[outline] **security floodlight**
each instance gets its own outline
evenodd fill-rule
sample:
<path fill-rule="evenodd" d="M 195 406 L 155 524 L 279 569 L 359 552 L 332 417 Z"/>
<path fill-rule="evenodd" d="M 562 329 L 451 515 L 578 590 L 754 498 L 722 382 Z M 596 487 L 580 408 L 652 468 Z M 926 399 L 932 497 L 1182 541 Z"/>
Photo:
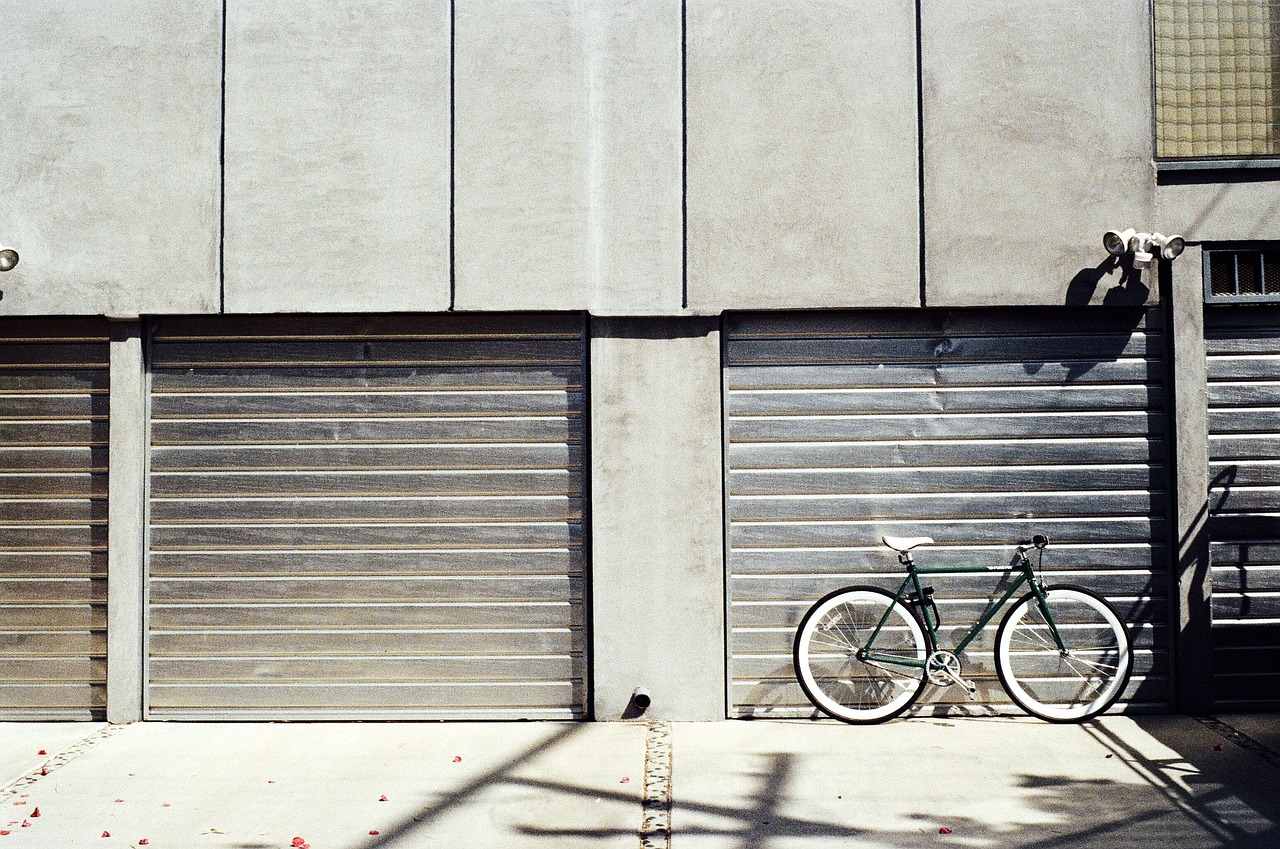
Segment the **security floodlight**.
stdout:
<path fill-rule="evenodd" d="M 1131 252 L 1133 268 L 1140 270 L 1149 268 L 1156 255 L 1166 261 L 1171 261 L 1181 254 L 1185 247 L 1185 240 L 1180 236 L 1165 236 L 1159 233 L 1138 232 L 1131 228 L 1124 230 L 1109 230 L 1104 233 L 1103 244 L 1108 253 L 1118 258 Z"/>
<path fill-rule="evenodd" d="M 0 272 L 6 272 L 11 270 L 18 264 L 19 258 L 17 251 L 11 248 L 4 247 L 0 247 Z"/>
<path fill-rule="evenodd" d="M 1129 250 L 1129 246 L 1130 240 L 1137 234 L 1134 229 L 1130 228 L 1122 231 L 1111 230 L 1106 232 L 1103 237 L 1103 244 L 1105 249 L 1112 255 L 1117 257 L 1121 256 Z"/>
<path fill-rule="evenodd" d="M 1156 233 L 1151 236 L 1153 246 L 1159 247 L 1160 258 L 1169 262 L 1178 257 L 1185 248 L 1185 240 L 1180 235 L 1166 236 Z"/>

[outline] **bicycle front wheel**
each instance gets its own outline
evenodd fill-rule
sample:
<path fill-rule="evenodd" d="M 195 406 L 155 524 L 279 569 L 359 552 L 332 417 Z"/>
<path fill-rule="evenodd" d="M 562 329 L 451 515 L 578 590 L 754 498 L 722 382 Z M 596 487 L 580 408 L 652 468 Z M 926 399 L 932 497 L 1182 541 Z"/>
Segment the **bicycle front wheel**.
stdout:
<path fill-rule="evenodd" d="M 1014 702 L 1031 714 L 1051 722 L 1079 722 L 1103 712 L 1117 700 L 1125 688 L 1132 669 L 1132 648 L 1128 633 L 1116 609 L 1100 595 L 1082 587 L 1064 585 L 1043 589 L 1048 615 L 1033 593 L 1027 594 L 1012 607 L 1000 625 L 996 640 L 996 666 L 1002 684 Z M 1052 631 L 1055 626 L 1063 645 L 1060 649 Z"/>
<path fill-rule="evenodd" d="M 929 651 L 926 635 L 914 612 L 887 593 L 874 587 L 853 587 L 834 592 L 818 601 L 802 618 L 794 641 L 793 658 L 798 681 L 811 702 L 826 714 L 849 723 L 880 723 L 901 713 L 918 697 L 926 681 L 923 665 Z M 867 647 L 879 660 L 859 659 L 858 652 Z M 913 660 L 920 665 L 898 665 L 893 659 Z M 874 642 L 867 644 L 874 632 Z"/>

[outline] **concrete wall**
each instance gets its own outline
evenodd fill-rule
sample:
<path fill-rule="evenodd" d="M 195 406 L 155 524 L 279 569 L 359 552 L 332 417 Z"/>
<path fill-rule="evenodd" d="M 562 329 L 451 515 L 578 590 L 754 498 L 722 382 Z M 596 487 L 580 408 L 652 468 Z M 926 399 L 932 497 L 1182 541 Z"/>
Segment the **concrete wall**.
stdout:
<path fill-rule="evenodd" d="M 19 251 L 19 266 L 0 277 L 0 314 L 80 314 L 135 315 L 141 312 L 207 312 L 218 306 L 219 168 L 222 4 L 216 0 L 104 0 L 92 3 L 30 3 L 23 0 L 0 0 L 0 135 L 0 243 Z"/>
<path fill-rule="evenodd" d="M 1156 296 L 1154 281 L 1122 280 L 1118 269 L 1099 266 L 1109 258 L 1100 241 L 1106 229 L 1151 229 L 1153 215 L 1151 47 L 1148 0 L 1084 0 L 1069 5 L 1021 0 L 952 0 L 921 4 L 925 183 L 926 297 L 928 305 L 949 306 L 1009 304 L 1140 303 Z"/>
<path fill-rule="evenodd" d="M 593 712 L 598 720 L 624 719 L 634 688 L 645 687 L 654 700 L 645 718 L 693 720 L 723 719 L 725 712 L 725 674 L 722 428 L 719 323 L 713 319 L 596 319 L 591 322 L 590 365 L 592 587 L 591 591 Z"/>
<path fill-rule="evenodd" d="M 305 15 L 289 0 L 233 0 L 227 5 L 225 211 L 225 307 L 227 312 L 442 310 L 450 305 L 449 259 L 450 169 L 449 3 L 445 0 L 330 0 L 307 3 Z"/>
<path fill-rule="evenodd" d="M 1158 286 L 1107 261 L 1099 239 L 1109 227 L 1182 233 L 1192 240 L 1280 239 L 1276 170 L 1160 172 L 1152 165 L 1150 20 L 1147 0 L 1087 0 L 1064 13 L 1060 4 L 981 0 L 918 4 L 881 0 L 734 0 L 512 0 L 357 0 L 311 4 L 303 16 L 282 0 L 226 3 L 225 55 L 220 3 L 109 0 L 91 5 L 1 2 L 6 73 L 0 82 L 1 174 L 0 243 L 19 249 L 20 267 L 0 277 L 0 314 L 103 314 L 306 311 L 587 310 L 597 315 L 713 315 L 730 309 L 1136 303 L 1156 299 Z"/>
<path fill-rule="evenodd" d="M 688 300 L 691 308 L 706 313 L 731 308 L 914 306 L 919 305 L 919 233 L 915 34 L 915 7 L 897 0 L 805 0 L 781 3 L 770 0 L 693 0 L 688 5 Z"/>
<path fill-rule="evenodd" d="M 674 0 L 615 0 L 583 4 L 574 0 L 460 0 L 456 3 L 455 302 L 459 309 L 590 309 L 598 314 L 671 313 L 680 311 L 682 294 L 680 4 Z"/>
<path fill-rule="evenodd" d="M 1156 193 L 1159 222 L 1170 229 L 1165 232 L 1177 232 L 1194 241 L 1280 240 L 1280 169 L 1252 170 L 1230 172 L 1180 171 L 1161 173 Z"/>

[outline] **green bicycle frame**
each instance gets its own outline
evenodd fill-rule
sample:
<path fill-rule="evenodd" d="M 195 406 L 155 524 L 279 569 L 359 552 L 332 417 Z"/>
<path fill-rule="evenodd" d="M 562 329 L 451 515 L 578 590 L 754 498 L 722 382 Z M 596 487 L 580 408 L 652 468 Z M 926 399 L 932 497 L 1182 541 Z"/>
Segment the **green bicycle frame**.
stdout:
<path fill-rule="evenodd" d="M 1019 576 L 999 599 L 989 604 L 981 617 L 951 651 L 955 653 L 962 652 L 1024 584 L 1029 584 L 1059 650 L 1066 651 L 1065 646 L 1048 606 L 1043 591 L 1035 577 L 1029 559 L 1020 552 L 1020 562 L 1011 568 L 1001 569 L 983 566 L 917 567 L 908 555 L 899 559 L 907 567 L 907 574 L 894 596 L 894 601 L 910 607 L 913 603 L 909 590 L 914 589 L 915 604 L 919 607 L 934 650 L 939 649 L 937 626 L 925 601 L 926 596 L 920 580 L 920 575 L 944 575 L 978 573 L 1008 573 L 1019 570 Z M 859 660 L 913 667 L 926 667 L 928 661 L 878 654 L 873 651 L 876 638 L 892 614 L 894 605 L 890 605 L 858 654 Z"/>

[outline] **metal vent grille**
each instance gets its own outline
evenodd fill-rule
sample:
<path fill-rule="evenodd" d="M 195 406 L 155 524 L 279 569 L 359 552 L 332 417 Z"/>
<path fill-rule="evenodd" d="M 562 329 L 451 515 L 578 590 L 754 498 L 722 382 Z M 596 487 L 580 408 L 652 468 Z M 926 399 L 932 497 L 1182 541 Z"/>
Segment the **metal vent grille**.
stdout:
<path fill-rule="evenodd" d="M 1162 158 L 1256 157 L 1280 155 L 1280 97 L 1280 3 L 1266 0 L 1156 0 L 1153 6 L 1156 98 L 1156 154 Z"/>
<path fill-rule="evenodd" d="M 1280 246 L 1275 247 L 1244 249 L 1208 249 L 1204 251 L 1204 271 L 1206 300 L 1211 302 L 1280 301 Z"/>

